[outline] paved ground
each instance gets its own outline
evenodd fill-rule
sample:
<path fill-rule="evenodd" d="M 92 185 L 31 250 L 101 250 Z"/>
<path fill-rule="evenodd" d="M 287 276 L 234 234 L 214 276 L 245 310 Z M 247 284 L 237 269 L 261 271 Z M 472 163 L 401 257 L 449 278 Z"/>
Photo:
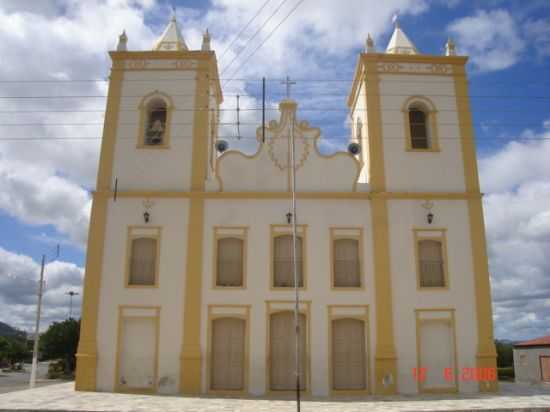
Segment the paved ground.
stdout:
<path fill-rule="evenodd" d="M 228 412 L 232 411 L 249 412 L 285 412 L 295 411 L 295 403 L 289 400 L 243 399 L 200 397 L 156 396 L 75 392 L 73 382 L 0 395 L 0 411 L 28 411 L 32 410 L 67 411 L 110 411 L 169 412 L 173 411 L 184 412 Z M 421 398 L 409 396 L 398 396 L 383 398 L 373 398 L 332 400 L 314 399 L 303 401 L 303 412 L 369 411 L 378 412 L 394 411 L 479 410 L 538 410 L 550 411 L 550 387 L 521 385 L 510 383 L 502 383 L 499 395 L 454 396 L 425 396 Z"/>
<path fill-rule="evenodd" d="M 31 364 L 24 364 L 24 371 L 14 372 L 0 372 L 0 394 L 20 390 L 28 389 L 29 385 Z M 37 373 L 37 381 L 36 383 L 37 387 L 59 383 L 59 380 L 49 380 L 46 378 L 49 362 L 39 362 Z"/>

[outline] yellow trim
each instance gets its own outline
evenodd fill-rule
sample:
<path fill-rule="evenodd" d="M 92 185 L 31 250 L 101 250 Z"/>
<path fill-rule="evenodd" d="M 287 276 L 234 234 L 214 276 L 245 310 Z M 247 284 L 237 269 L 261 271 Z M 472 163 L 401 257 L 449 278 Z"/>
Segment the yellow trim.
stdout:
<path fill-rule="evenodd" d="M 285 287 L 274 287 L 274 248 L 275 244 L 274 239 L 279 236 L 292 234 L 292 226 L 287 224 L 270 224 L 270 250 L 269 254 L 270 276 L 270 282 L 269 289 L 272 291 L 284 291 L 288 292 L 293 290 L 293 286 Z M 307 225 L 303 224 L 297 225 L 297 237 L 302 239 L 302 270 L 303 286 L 298 288 L 301 291 L 307 290 L 308 281 L 307 270 L 308 267 L 307 262 Z"/>
<path fill-rule="evenodd" d="M 371 353 L 370 348 L 369 330 L 370 326 L 369 317 L 369 305 L 327 305 L 328 315 L 328 346 L 328 362 L 329 384 L 330 394 L 338 396 L 346 395 L 344 396 L 365 395 L 372 394 L 371 380 L 370 357 Z M 332 342 L 333 342 L 332 329 L 333 321 L 340 319 L 355 319 L 364 322 L 365 344 L 365 348 L 366 352 L 365 357 L 365 368 L 366 388 L 362 390 L 337 390 L 333 388 L 333 351 Z M 341 314 L 334 314 L 334 308 L 360 308 L 364 309 L 363 315 Z"/>
<path fill-rule="evenodd" d="M 477 343 L 477 368 L 496 368 L 496 349 L 494 344 L 491 300 L 490 279 L 486 246 L 485 229 L 481 198 L 468 198 L 468 207 L 471 250 L 473 263 L 478 345 Z M 469 98 L 466 71 L 464 66 L 454 66 L 455 91 L 463 160 L 466 193 L 479 193 L 479 182 L 474 137 L 474 133 L 469 103 Z M 481 392 L 493 392 L 498 391 L 498 380 L 493 381 L 479 381 L 479 387 Z"/>
<path fill-rule="evenodd" d="M 364 258 L 363 228 L 361 227 L 330 227 L 329 263 L 330 267 L 330 288 L 334 291 L 356 291 L 365 289 Z M 356 287 L 343 287 L 335 286 L 334 267 L 335 262 L 334 255 L 335 239 L 352 239 L 358 241 L 359 274 L 360 285 Z M 355 231 L 357 234 L 338 234 L 337 231 Z"/>
<path fill-rule="evenodd" d="M 117 340 L 115 364 L 114 389 L 115 392 L 128 393 L 149 394 L 156 393 L 158 386 L 159 353 L 160 331 L 160 306 L 119 305 L 118 309 L 117 332 Z M 154 382 L 152 387 L 148 388 L 137 388 L 125 387 L 120 384 L 118 379 L 120 371 L 120 367 L 123 341 L 122 337 L 123 331 L 122 332 L 123 321 L 125 318 L 140 319 L 154 319 L 156 331 L 155 342 L 154 365 Z M 144 309 L 155 310 L 155 316 L 134 316 L 124 315 L 124 309 Z"/>
<path fill-rule="evenodd" d="M 397 359 L 394 341 L 393 310 L 390 257 L 389 252 L 390 248 L 389 235 L 387 201 L 382 198 L 373 198 L 371 202 L 371 210 L 373 241 L 374 267 L 374 279 L 376 315 L 375 381 L 373 390 L 375 394 L 388 395 L 397 393 Z M 392 376 L 391 383 L 384 385 L 384 376 Z"/>
<path fill-rule="evenodd" d="M 454 361 L 454 368 L 453 372 L 454 376 L 454 384 L 448 387 L 426 388 L 421 380 L 417 380 L 417 389 L 419 393 L 430 393 L 434 394 L 441 393 L 458 393 L 458 370 L 457 345 L 456 334 L 455 313 L 455 309 L 439 308 L 430 308 L 428 309 L 415 309 L 416 331 L 417 364 L 418 369 L 422 367 L 421 356 L 421 345 L 420 330 L 422 323 L 437 322 L 443 322 L 451 324 L 454 349 L 453 353 Z M 421 312 L 449 312 L 449 317 L 447 318 L 421 319 Z"/>
<path fill-rule="evenodd" d="M 183 334 L 180 371 L 180 388 L 182 393 L 189 394 L 196 394 L 201 393 L 201 368 L 202 358 L 200 334 L 201 328 L 201 316 L 203 261 L 204 216 L 204 199 L 200 197 L 190 197 L 187 226 L 187 259 L 185 273 L 185 290 L 183 322 Z M 208 117 L 209 110 L 198 110 L 194 111 L 191 186 L 191 192 L 203 192 L 207 175 L 208 161 Z M 199 61 L 196 84 L 195 99 L 195 108 L 203 108 L 208 109 L 210 103 L 208 93 L 210 83 L 209 76 L 209 62 Z"/>
<path fill-rule="evenodd" d="M 270 337 L 271 315 L 276 313 L 285 312 L 289 312 L 293 313 L 294 309 L 294 300 L 266 300 L 266 323 L 267 327 L 266 334 L 266 348 L 265 352 L 266 356 L 266 365 L 265 369 L 266 377 L 266 394 L 282 394 L 293 393 L 296 391 L 284 390 L 271 390 L 270 367 L 271 358 L 270 343 Z M 309 395 L 311 394 L 311 314 L 311 300 L 300 300 L 300 304 L 299 313 L 305 315 L 306 321 L 306 346 L 305 350 L 307 358 L 306 361 L 306 375 L 305 390 L 300 391 L 302 394 Z M 289 308 L 272 308 L 273 304 L 280 304 L 282 303 L 289 304 Z"/>
<path fill-rule="evenodd" d="M 367 200 L 376 198 L 393 199 L 407 199 L 424 200 L 429 199 L 452 200 L 462 200 L 480 198 L 483 196 L 479 193 L 453 192 L 379 192 L 375 193 L 371 192 L 297 192 L 297 198 L 302 199 L 336 199 Z M 291 199 L 291 192 L 213 192 L 167 191 L 117 191 L 117 197 L 122 198 L 187 198 L 210 199 Z M 106 191 L 101 194 L 111 197 L 115 196 L 113 191 Z"/>
<path fill-rule="evenodd" d="M 97 376 L 97 331 L 100 289 L 102 270 L 108 199 L 103 193 L 94 193 L 93 198 L 89 229 L 83 296 L 80 336 L 76 357 L 77 361 L 75 384 L 75 389 L 83 391 L 95 391 Z M 111 191 L 113 163 L 122 86 L 124 75 L 120 70 L 111 72 L 100 155 L 96 187 L 99 192 Z"/>
<path fill-rule="evenodd" d="M 124 287 L 133 289 L 152 288 L 159 288 L 159 283 L 160 268 L 161 238 L 162 228 L 159 226 L 128 226 L 127 233 L 124 276 Z M 130 275 L 130 265 L 132 246 L 132 241 L 138 238 L 156 239 L 156 257 L 155 266 L 154 283 L 151 285 L 132 285 L 129 283 Z M 155 230 L 156 234 L 136 234 L 135 232 L 140 229 Z"/>
<path fill-rule="evenodd" d="M 414 95 L 408 98 L 403 104 L 402 109 L 404 120 L 405 144 L 405 150 L 412 152 L 440 152 L 438 127 L 437 124 L 437 110 L 435 105 L 432 100 L 425 96 Z M 426 115 L 428 123 L 428 148 L 424 149 L 413 148 L 410 130 L 409 108 L 416 102 L 420 102 L 425 109 L 424 111 Z"/>
<path fill-rule="evenodd" d="M 208 394 L 225 395 L 244 395 L 248 393 L 249 385 L 250 355 L 250 305 L 234 305 L 212 304 L 208 306 L 208 319 L 207 342 L 206 376 L 207 388 Z M 237 319 L 242 319 L 245 323 L 245 330 L 243 376 L 243 390 L 217 390 L 211 389 L 212 382 L 211 382 L 212 348 L 212 339 L 213 321 L 217 319 L 224 319 L 222 318 Z M 213 308 L 231 308 L 235 309 L 240 308 L 245 310 L 245 315 L 237 312 L 233 313 L 213 314 Z"/>
<path fill-rule="evenodd" d="M 138 109 L 140 111 L 139 132 L 136 148 L 141 149 L 170 149 L 171 133 L 172 113 L 176 109 L 170 96 L 157 90 L 154 91 L 144 96 L 140 102 Z M 160 98 L 166 103 L 166 119 L 164 137 L 163 135 L 162 144 L 152 145 L 145 144 L 145 131 L 147 120 L 147 106 L 149 101 L 155 98 Z"/>
<path fill-rule="evenodd" d="M 214 232 L 213 237 L 213 248 L 212 279 L 212 288 L 220 290 L 239 290 L 246 289 L 247 281 L 247 263 L 248 233 L 248 226 L 216 226 L 212 228 Z M 218 265 L 217 266 L 218 250 L 218 241 L 225 238 L 232 238 L 241 239 L 243 243 L 242 246 L 242 286 L 218 286 L 217 283 L 218 275 L 217 271 Z M 225 230 L 239 231 L 241 233 L 219 233 Z"/>
<path fill-rule="evenodd" d="M 417 286 L 417 290 L 422 291 L 447 291 L 450 287 L 450 279 L 448 265 L 448 259 L 446 235 L 446 228 L 435 228 L 433 229 L 413 229 L 414 247 Z M 433 240 L 441 243 L 442 251 L 444 278 L 444 287 L 421 287 L 421 274 L 419 252 L 419 240 Z M 418 235 L 423 232 L 439 232 L 439 235 L 435 236 L 430 236 Z"/>
<path fill-rule="evenodd" d="M 384 145 L 382 131 L 382 121 L 380 91 L 380 81 L 377 69 L 376 62 L 365 62 L 363 75 L 364 89 L 369 91 L 367 92 L 365 98 L 369 159 L 369 186 L 373 192 L 384 192 L 386 187 L 385 178 Z"/>
<path fill-rule="evenodd" d="M 363 72 L 366 65 L 370 65 L 379 73 L 385 75 L 407 75 L 407 74 L 438 77 L 455 76 L 453 69 L 465 65 L 469 58 L 462 56 L 445 56 L 423 55 L 389 54 L 383 53 L 362 53 L 359 57 L 351 87 L 351 91 L 347 102 L 349 107 L 353 107 L 357 97 L 360 82 L 363 80 Z M 431 71 L 421 72 L 417 71 L 403 70 L 399 63 L 418 63 L 431 64 Z M 451 69 L 447 71 L 447 65 L 451 65 Z M 389 70 L 385 69 L 389 66 Z"/>
<path fill-rule="evenodd" d="M 223 95 L 218 70 L 216 56 L 213 51 L 205 51 L 197 50 L 193 51 L 185 50 L 179 51 L 111 51 L 109 54 L 113 62 L 113 71 L 196 71 L 198 68 L 205 67 L 213 84 L 216 100 L 219 105 L 223 102 Z M 155 61 L 162 60 L 173 60 L 169 67 L 155 68 L 157 67 L 149 67 L 147 59 Z"/>

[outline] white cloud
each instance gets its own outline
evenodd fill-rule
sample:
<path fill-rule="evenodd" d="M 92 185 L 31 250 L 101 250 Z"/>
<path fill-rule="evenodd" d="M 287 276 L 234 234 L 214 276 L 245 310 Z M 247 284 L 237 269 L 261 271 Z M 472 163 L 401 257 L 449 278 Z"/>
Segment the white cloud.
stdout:
<path fill-rule="evenodd" d="M 519 61 L 521 54 L 525 47 L 525 43 L 519 33 L 518 24 L 507 10 L 498 9 L 489 11 L 478 10 L 473 16 L 464 17 L 456 20 L 449 25 L 447 29 L 455 38 L 460 54 L 467 54 L 476 68 L 481 71 L 490 71 L 506 69 Z"/>
<path fill-rule="evenodd" d="M 86 240 L 91 200 L 89 193 L 78 185 L 62 177 L 55 175 L 54 170 L 33 166 L 28 163 L 9 161 L 0 157 L 0 208 L 10 215 L 28 224 L 35 225 L 53 225 L 59 233 L 67 236 L 71 241 L 80 246 L 84 245 Z"/>
<path fill-rule="evenodd" d="M 485 217 L 493 295 L 496 336 L 502 338 L 524 339 L 550 333 L 549 325 L 547 320 L 550 316 L 550 258 L 548 254 L 550 247 L 550 168 L 547 163 L 550 156 L 550 132 L 544 131 L 539 134 L 532 131 L 523 133 L 534 140 L 512 142 L 496 152 L 480 160 L 480 178 L 483 191 L 487 193 L 484 199 Z"/>
<path fill-rule="evenodd" d="M 33 330 L 36 311 L 38 285 L 40 269 L 40 265 L 28 256 L 14 253 L 0 247 L 0 320 L 14 326 L 28 331 Z M 68 317 L 70 301 L 67 292 L 73 291 L 79 294 L 73 298 L 73 317 L 79 318 L 81 306 L 83 269 L 72 263 L 59 261 L 54 261 L 46 265 L 44 274 L 45 284 L 43 301 L 41 330 L 45 330 L 51 322 L 62 320 Z"/>

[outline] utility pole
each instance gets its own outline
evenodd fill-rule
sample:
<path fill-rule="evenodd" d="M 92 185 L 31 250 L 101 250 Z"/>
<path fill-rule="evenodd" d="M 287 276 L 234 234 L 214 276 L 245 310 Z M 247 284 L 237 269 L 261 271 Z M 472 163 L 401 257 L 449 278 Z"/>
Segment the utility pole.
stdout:
<path fill-rule="evenodd" d="M 36 318 L 34 338 L 33 353 L 31 374 L 30 381 L 30 387 L 31 389 L 35 387 L 36 379 L 38 356 L 39 340 L 39 332 L 41 312 L 42 298 L 43 292 L 44 276 L 45 262 L 46 256 L 42 254 L 42 259 L 38 292 L 37 313 Z"/>
<path fill-rule="evenodd" d="M 297 235 L 296 218 L 296 184 L 295 151 L 295 138 L 294 133 L 295 117 L 295 113 L 291 116 L 290 125 L 291 155 L 291 178 L 292 206 L 292 234 L 293 252 L 292 256 L 295 302 L 294 314 L 295 332 L 295 352 L 296 393 L 297 411 L 300 412 L 301 408 L 300 389 L 300 326 L 299 299 L 299 290 L 297 268 L 297 244 L 296 239 Z M 286 98 L 290 100 L 290 87 L 297 82 L 292 82 L 287 75 L 285 82 L 281 82 L 286 85 Z"/>
<path fill-rule="evenodd" d="M 68 292 L 65 293 L 65 294 L 70 296 L 70 304 L 69 319 L 72 318 L 72 313 L 73 297 L 80 294 L 78 292 L 70 291 Z"/>

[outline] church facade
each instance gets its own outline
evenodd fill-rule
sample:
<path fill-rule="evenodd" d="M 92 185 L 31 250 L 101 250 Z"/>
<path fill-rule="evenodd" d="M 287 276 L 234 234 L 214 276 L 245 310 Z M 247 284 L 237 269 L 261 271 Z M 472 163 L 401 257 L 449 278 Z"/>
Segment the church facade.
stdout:
<path fill-rule="evenodd" d="M 280 118 L 257 130 L 257 152 L 251 156 L 225 147 L 216 134 L 222 95 L 215 55 L 206 32 L 201 50 L 188 50 L 174 17 L 152 51 L 127 51 L 125 33 L 114 51 L 96 191 L 93 196 L 85 276 L 81 333 L 77 356 L 76 390 L 154 393 L 268 395 L 294 390 L 293 259 L 290 219 L 296 218 L 298 283 L 300 292 L 301 370 L 302 391 L 313 396 L 495 391 L 496 351 L 493 343 L 490 289 L 482 207 L 467 86 L 466 57 L 456 56 L 449 40 L 445 56 L 421 55 L 397 24 L 386 52 L 377 52 L 369 36 L 366 50 L 359 55 L 348 101 L 352 126 L 350 150 L 326 156 L 318 152 L 320 130 L 296 115 L 298 102 L 288 99 L 280 102 Z M 297 215 L 290 216 L 290 131 L 296 138 Z"/>

